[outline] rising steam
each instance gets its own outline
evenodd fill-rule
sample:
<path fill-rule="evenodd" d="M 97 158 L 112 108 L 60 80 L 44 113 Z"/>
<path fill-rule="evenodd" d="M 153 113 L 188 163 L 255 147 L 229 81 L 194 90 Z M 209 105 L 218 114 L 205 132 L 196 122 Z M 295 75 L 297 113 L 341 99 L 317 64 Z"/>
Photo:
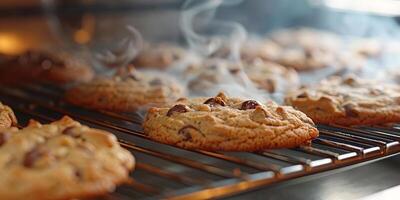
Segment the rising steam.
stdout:
<path fill-rule="evenodd" d="M 181 21 L 181 27 L 190 48 L 201 55 L 209 56 L 224 45 L 228 45 L 230 52 L 229 58 L 236 61 L 240 61 L 240 47 L 247 37 L 247 33 L 243 26 L 236 22 L 222 21 L 214 18 L 218 7 L 228 5 L 234 5 L 241 2 L 241 1 L 208 0 L 204 1 L 200 4 L 195 2 L 200 2 L 193 0 L 187 0 L 183 6 Z M 196 28 L 207 33 L 203 35 L 195 31 Z M 196 27 L 197 23 L 201 26 Z"/>
<path fill-rule="evenodd" d="M 226 48 L 229 52 L 227 60 L 220 60 L 220 62 L 230 62 L 241 69 L 238 74 L 234 78 L 225 65 L 216 65 L 220 68 L 215 71 L 215 76 L 221 76 L 223 80 L 215 84 L 207 90 L 201 92 L 200 95 L 205 95 L 210 96 L 214 95 L 219 91 L 223 91 L 235 96 L 248 98 L 250 97 L 262 101 L 264 101 L 268 95 L 262 92 L 254 86 L 242 69 L 241 54 L 241 47 L 247 38 L 247 32 L 241 24 L 231 21 L 224 21 L 216 19 L 215 17 L 217 10 L 220 6 L 235 5 L 242 2 L 238 1 L 210 0 L 204 1 L 188 0 L 184 3 L 181 18 L 181 28 L 190 49 L 199 55 L 204 59 L 206 59 L 212 54 L 222 48 Z M 219 62 L 218 60 L 214 60 L 214 62 Z"/>
<path fill-rule="evenodd" d="M 127 33 L 124 38 L 123 38 L 118 42 L 116 42 L 116 46 L 112 49 L 106 49 L 102 51 L 95 54 L 94 56 L 97 68 L 104 69 L 110 68 L 125 67 L 128 63 L 134 59 L 143 46 L 143 39 L 139 31 L 135 28 L 133 26 L 127 25 L 126 28 Z"/>

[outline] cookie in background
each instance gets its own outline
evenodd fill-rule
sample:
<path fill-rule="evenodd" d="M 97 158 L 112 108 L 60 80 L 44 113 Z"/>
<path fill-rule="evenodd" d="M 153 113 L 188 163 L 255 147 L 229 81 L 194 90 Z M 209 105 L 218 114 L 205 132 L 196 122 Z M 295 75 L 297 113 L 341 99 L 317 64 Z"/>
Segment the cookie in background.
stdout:
<path fill-rule="evenodd" d="M 394 84 L 384 83 L 368 79 L 364 79 L 353 76 L 347 77 L 332 77 L 317 84 L 305 87 L 290 94 L 285 99 L 286 103 L 303 112 L 317 123 L 328 124 L 351 125 L 372 125 L 396 122 L 400 122 L 400 86 Z"/>
<path fill-rule="evenodd" d="M 25 84 L 28 82 L 41 82 L 59 85 L 63 85 L 90 81 L 94 76 L 94 72 L 91 67 L 84 64 L 66 55 L 59 53 L 52 53 L 40 50 L 31 50 L 16 56 L 3 56 L 2 62 L 0 62 L 0 83 L 13 84 Z"/>
<path fill-rule="evenodd" d="M 174 101 L 184 93 L 184 89 L 173 79 L 165 75 L 158 74 L 154 72 L 147 73 L 137 70 L 132 66 L 129 66 L 124 68 L 120 68 L 112 77 L 105 77 L 101 76 L 97 77 L 90 82 L 78 84 L 66 91 L 65 99 L 72 104 L 98 110 L 103 110 L 129 112 L 135 111 L 143 106 L 156 105 L 162 105 Z"/>

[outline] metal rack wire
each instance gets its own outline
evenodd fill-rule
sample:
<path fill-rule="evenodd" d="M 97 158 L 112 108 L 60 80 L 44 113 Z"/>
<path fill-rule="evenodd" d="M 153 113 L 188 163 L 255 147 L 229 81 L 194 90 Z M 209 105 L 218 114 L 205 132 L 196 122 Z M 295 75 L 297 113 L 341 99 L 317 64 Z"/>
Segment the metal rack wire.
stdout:
<path fill-rule="evenodd" d="M 318 125 L 320 132 L 320 137 L 314 140 L 310 146 L 303 146 L 293 149 L 267 150 L 260 152 L 249 153 L 239 152 L 224 152 L 192 151 L 154 142 L 148 139 L 141 129 L 141 117 L 134 113 L 115 113 L 104 111 L 93 111 L 71 105 L 62 100 L 63 89 L 50 85 L 37 84 L 39 85 L 27 85 L 13 88 L 0 86 L 0 100 L 13 108 L 18 116 L 22 126 L 30 117 L 45 122 L 53 121 L 64 115 L 68 115 L 88 125 L 110 131 L 118 137 L 121 145 L 131 151 L 137 159 L 136 170 L 131 174 L 132 180 L 129 184 L 119 187 L 117 191 L 102 198 L 106 199 L 159 198 L 182 199 L 214 198 L 223 197 L 275 183 L 363 162 L 395 154 L 400 151 L 400 125 L 395 125 L 388 127 L 381 126 L 367 127 L 349 127 Z"/>

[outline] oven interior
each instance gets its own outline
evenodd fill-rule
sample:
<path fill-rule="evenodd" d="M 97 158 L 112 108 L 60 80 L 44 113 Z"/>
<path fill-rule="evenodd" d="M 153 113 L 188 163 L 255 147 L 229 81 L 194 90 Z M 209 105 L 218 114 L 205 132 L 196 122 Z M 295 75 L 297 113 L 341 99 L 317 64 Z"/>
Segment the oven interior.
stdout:
<path fill-rule="evenodd" d="M 16 86 L 0 85 L 0 100 L 14 109 L 22 128 L 32 118 L 42 122 L 55 121 L 66 114 L 90 126 L 110 131 L 117 136 L 121 145 L 131 151 L 137 160 L 136 168 L 132 173 L 130 183 L 118 187 L 116 191 L 101 198 L 106 199 L 157 199 L 161 198 L 180 199 L 212 199 L 232 196 L 240 193 L 322 172 L 333 170 L 395 155 L 400 151 L 400 123 L 389 126 L 366 126 L 352 127 L 317 125 L 320 132 L 320 137 L 312 141 L 311 145 L 290 149 L 267 150 L 253 153 L 235 152 L 214 152 L 199 150 L 187 150 L 151 141 L 142 131 L 141 124 L 143 117 L 140 113 L 120 113 L 90 110 L 72 105 L 62 100 L 65 88 L 47 83 L 38 82 Z M 117 2 L 99 1 L 45 1 L 39 2 L 34 1 L 21 5 L 4 2 L 0 14 L 0 50 L 4 53 L 16 54 L 33 47 L 60 48 L 94 66 L 100 74 L 110 72 L 94 55 L 117 47 L 118 38 L 124 38 L 127 24 L 135 27 L 146 41 L 158 42 L 165 41 L 186 44 L 188 39 L 180 28 L 184 6 L 193 7 L 200 3 L 189 1 L 121 1 Z M 376 38 L 385 42 L 396 43 L 395 39 L 398 34 L 398 18 L 389 10 L 359 10 L 356 5 L 347 5 L 341 1 L 268 1 L 259 0 L 253 1 L 222 3 L 221 7 L 210 10 L 204 16 L 209 21 L 217 19 L 222 22 L 233 21 L 242 25 L 248 36 L 256 35 L 260 36 L 282 28 L 305 26 L 331 31 L 346 37 L 361 37 Z M 384 78 L 387 72 L 398 67 L 395 54 L 386 53 L 381 59 L 370 62 L 368 70 L 361 75 L 368 77 L 380 76 Z M 89 17 L 95 24 L 92 43 L 79 43 L 73 36 L 78 29 L 85 29 L 84 19 Z M 319 74 L 305 74 L 302 78 L 306 81 L 318 81 Z M 226 30 L 205 30 L 206 35 L 218 36 Z M 25 34 L 27 27 L 31 28 L 31 34 Z M 229 36 L 225 41 L 232 42 Z"/>

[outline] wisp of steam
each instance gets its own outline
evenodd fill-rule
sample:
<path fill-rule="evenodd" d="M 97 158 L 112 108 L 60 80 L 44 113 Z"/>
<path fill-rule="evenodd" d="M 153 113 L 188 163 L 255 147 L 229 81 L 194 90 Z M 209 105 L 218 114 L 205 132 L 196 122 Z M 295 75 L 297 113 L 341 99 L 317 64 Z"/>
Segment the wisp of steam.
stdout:
<path fill-rule="evenodd" d="M 134 59 L 143 46 L 143 39 L 139 31 L 134 27 L 130 25 L 127 25 L 126 28 L 127 33 L 124 38 L 117 42 L 115 48 L 111 49 L 106 49 L 99 52 L 94 55 L 94 66 L 99 70 L 104 72 L 111 71 L 108 69 L 113 68 L 124 67 L 130 62 Z"/>
<path fill-rule="evenodd" d="M 223 47 L 228 47 L 229 52 L 228 61 L 240 68 L 242 67 L 241 57 L 240 55 L 241 45 L 247 40 L 247 32 L 241 24 L 231 21 L 224 21 L 216 19 L 215 17 L 217 10 L 220 6 L 234 5 L 242 2 L 241 1 L 215 0 L 198 1 L 194 0 L 188 0 L 184 3 L 181 15 L 181 28 L 185 38 L 191 50 L 199 55 L 204 59 L 206 59 L 213 53 Z M 224 81 L 201 93 L 201 95 L 213 96 L 219 91 L 223 91 L 229 94 L 237 97 L 250 98 L 262 101 L 270 97 L 267 93 L 261 91 L 255 87 L 244 72 L 239 70 L 241 80 L 238 80 L 229 73 L 221 73 L 220 75 L 224 77 Z M 226 72 L 226 70 L 218 70 L 222 72 Z"/>

